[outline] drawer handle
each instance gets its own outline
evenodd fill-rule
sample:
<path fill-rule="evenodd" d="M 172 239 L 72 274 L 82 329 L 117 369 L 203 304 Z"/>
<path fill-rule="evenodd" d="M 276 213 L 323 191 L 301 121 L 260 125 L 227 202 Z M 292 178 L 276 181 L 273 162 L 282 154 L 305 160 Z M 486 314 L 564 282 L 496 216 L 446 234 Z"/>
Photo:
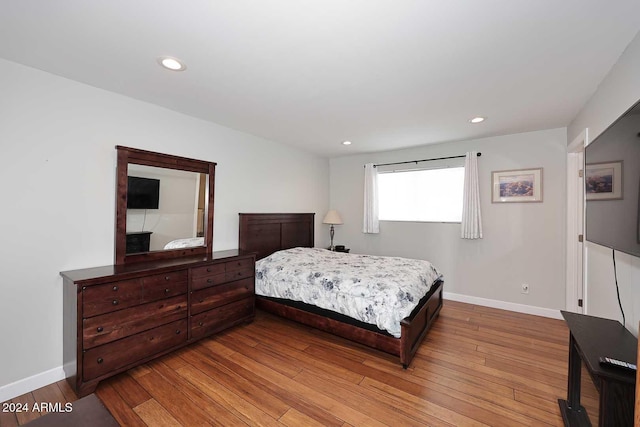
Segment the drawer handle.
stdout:
<path fill-rule="evenodd" d="M 198 325 L 202 327 L 204 324 L 201 320 L 198 324 Z"/>
<path fill-rule="evenodd" d="M 97 332 L 103 332 L 103 327 L 101 326 L 99 327 L 97 327 Z"/>
<path fill-rule="evenodd" d="M 199 303 L 203 303 L 203 299 L 201 298 L 197 301 L 199 301 Z"/>
<path fill-rule="evenodd" d="M 213 280 L 211 279 L 207 279 L 207 283 L 211 284 L 212 282 L 213 284 Z"/>
<path fill-rule="evenodd" d="M 176 330 L 176 334 L 180 334 L 182 332 L 180 330 Z"/>
<path fill-rule="evenodd" d="M 113 300 L 112 303 L 114 306 L 119 304 L 119 301 L 117 300 Z"/>
<path fill-rule="evenodd" d="M 98 365 L 99 364 L 102 364 L 104 360 L 102 359 L 104 358 L 99 357 L 97 360 Z"/>
<path fill-rule="evenodd" d="M 209 266 L 206 270 L 207 272 L 211 272 L 211 268 Z"/>
<path fill-rule="evenodd" d="M 169 287 L 168 289 L 167 287 L 164 291 L 165 294 L 168 294 L 170 291 Z"/>
<path fill-rule="evenodd" d="M 118 291 L 119 287 L 118 289 L 118 286 L 113 286 L 113 291 Z"/>
<path fill-rule="evenodd" d="M 176 310 L 180 310 L 181 308 L 181 307 L 179 304 L 176 308 Z"/>

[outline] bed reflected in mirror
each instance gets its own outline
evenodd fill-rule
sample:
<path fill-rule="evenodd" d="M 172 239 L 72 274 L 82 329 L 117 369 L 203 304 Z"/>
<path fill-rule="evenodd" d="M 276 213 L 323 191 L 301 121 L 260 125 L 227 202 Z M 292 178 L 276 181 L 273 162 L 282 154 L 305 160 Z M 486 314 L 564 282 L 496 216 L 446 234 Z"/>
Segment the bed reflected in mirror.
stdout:
<path fill-rule="evenodd" d="M 204 233 L 207 174 L 135 164 L 130 164 L 128 170 L 128 192 L 126 226 L 127 240 L 127 254 L 143 252 L 204 246 Z"/>

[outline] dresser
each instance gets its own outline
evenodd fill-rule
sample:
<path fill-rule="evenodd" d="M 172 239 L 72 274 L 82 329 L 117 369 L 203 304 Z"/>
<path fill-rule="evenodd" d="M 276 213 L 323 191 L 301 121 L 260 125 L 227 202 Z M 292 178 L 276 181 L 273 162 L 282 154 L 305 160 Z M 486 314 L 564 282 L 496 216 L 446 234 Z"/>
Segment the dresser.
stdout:
<path fill-rule="evenodd" d="M 64 293 L 64 369 L 68 381 L 79 396 L 85 396 L 93 392 L 100 381 L 181 347 L 241 323 L 252 321 L 255 314 L 254 289 L 255 255 L 236 250 L 215 252 L 209 255 L 107 266 L 62 272 Z"/>

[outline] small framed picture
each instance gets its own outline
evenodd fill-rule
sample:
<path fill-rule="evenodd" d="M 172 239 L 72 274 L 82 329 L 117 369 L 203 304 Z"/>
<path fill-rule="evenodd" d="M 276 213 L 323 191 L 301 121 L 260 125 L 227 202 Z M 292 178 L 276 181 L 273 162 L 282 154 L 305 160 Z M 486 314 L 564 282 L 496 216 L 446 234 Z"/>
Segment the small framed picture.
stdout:
<path fill-rule="evenodd" d="M 622 199 L 622 175 L 623 161 L 616 161 L 614 162 L 608 162 L 587 164 L 585 168 L 585 188 L 587 200 L 609 200 Z"/>
<path fill-rule="evenodd" d="M 503 171 L 496 171 L 492 172 L 492 203 L 542 202 L 543 199 L 542 182 L 542 178 L 543 168 L 534 168 L 532 169 L 511 170 Z"/>

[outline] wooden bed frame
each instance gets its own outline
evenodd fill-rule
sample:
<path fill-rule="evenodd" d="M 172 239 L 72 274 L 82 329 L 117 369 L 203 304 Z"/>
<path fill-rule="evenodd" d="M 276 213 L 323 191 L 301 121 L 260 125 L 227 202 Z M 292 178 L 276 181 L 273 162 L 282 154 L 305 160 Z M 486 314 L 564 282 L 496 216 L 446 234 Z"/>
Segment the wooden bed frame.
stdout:
<path fill-rule="evenodd" d="M 313 313 L 269 298 L 256 296 L 256 307 L 272 313 L 348 339 L 385 352 L 398 356 L 403 367 L 407 368 L 425 336 L 437 317 L 442 306 L 443 281 L 438 281 L 410 315 L 401 321 L 401 338 L 396 338 L 381 330 L 373 331 L 371 327 L 354 320 L 351 324 L 338 320 L 326 310 L 313 310 L 324 314 Z M 296 247 L 314 247 L 314 213 L 294 213 L 280 214 L 268 213 L 246 214 L 240 213 L 239 246 L 241 250 L 255 252 L 258 260 L 265 257 L 276 251 Z"/>

